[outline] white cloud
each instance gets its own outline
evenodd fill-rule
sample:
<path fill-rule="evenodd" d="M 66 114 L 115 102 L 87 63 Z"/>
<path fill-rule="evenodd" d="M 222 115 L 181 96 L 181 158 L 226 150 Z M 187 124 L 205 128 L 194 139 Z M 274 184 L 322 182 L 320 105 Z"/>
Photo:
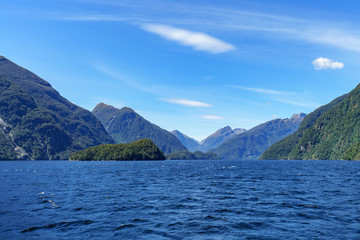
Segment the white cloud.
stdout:
<path fill-rule="evenodd" d="M 337 62 L 333 60 L 326 58 L 320 57 L 316 59 L 311 63 L 313 64 L 315 69 L 317 70 L 332 69 L 342 69 L 344 66 L 344 64 L 340 62 Z"/>
<path fill-rule="evenodd" d="M 213 115 L 204 115 L 200 116 L 200 118 L 212 120 L 219 120 L 224 119 L 224 117 Z"/>
<path fill-rule="evenodd" d="M 186 106 L 195 107 L 212 107 L 212 105 L 202 102 L 185 99 L 181 99 L 171 98 L 169 99 L 163 99 L 163 101 L 170 103 Z"/>
<path fill-rule="evenodd" d="M 239 86 L 230 86 L 234 88 L 242 89 L 259 93 L 263 93 L 277 95 L 289 95 L 296 94 L 292 92 L 280 91 L 275 90 L 260 88 L 254 88 Z"/>
<path fill-rule="evenodd" d="M 318 44 L 331 46 L 352 51 L 360 52 L 360 35 L 357 30 L 358 26 L 345 21 L 341 21 L 337 24 L 332 20 L 328 21 L 321 19 L 314 18 L 310 19 L 292 17 L 286 15 L 252 11 L 248 11 L 241 9 L 212 6 L 209 4 L 194 5 L 194 3 L 187 4 L 174 1 L 139 1 L 127 0 L 119 1 L 113 0 L 109 1 L 99 0 L 91 0 L 90 2 L 102 5 L 109 5 L 115 8 L 119 9 L 120 13 L 116 14 L 103 12 L 99 10 L 97 13 L 84 11 L 71 13 L 67 12 L 61 12 L 42 13 L 43 17 L 52 19 L 76 21 L 116 21 L 127 22 L 133 24 L 144 24 L 143 27 L 150 26 L 168 26 L 164 25 L 146 24 L 152 22 L 166 23 L 172 25 L 186 26 L 188 28 L 201 27 L 202 31 L 211 30 L 226 32 L 241 32 L 246 31 L 263 32 L 265 37 L 275 35 L 277 39 L 303 41 Z M 181 42 L 177 39 L 172 39 L 167 35 L 171 33 L 164 33 L 158 34 L 174 41 Z M 231 44 L 225 43 L 229 48 L 235 48 Z M 104 9 L 100 7 L 96 9 Z M 194 47 L 194 43 L 190 45 Z"/>
<path fill-rule="evenodd" d="M 158 35 L 164 38 L 178 43 L 182 45 L 193 47 L 195 50 L 208 52 L 214 54 L 222 53 L 230 51 L 235 49 L 235 46 L 232 45 L 221 40 L 215 38 L 204 33 L 199 32 L 195 32 L 183 29 L 165 25 L 155 24 L 143 24 L 142 28 L 147 31 Z"/>

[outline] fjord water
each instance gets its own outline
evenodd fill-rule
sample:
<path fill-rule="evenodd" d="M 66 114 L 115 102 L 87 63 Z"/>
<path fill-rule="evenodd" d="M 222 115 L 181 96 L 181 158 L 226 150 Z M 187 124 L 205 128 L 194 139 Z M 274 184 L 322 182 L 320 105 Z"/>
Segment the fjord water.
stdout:
<path fill-rule="evenodd" d="M 0 210 L 0 239 L 6 239 L 164 239 L 356 239 L 360 239 L 360 162 L 328 161 L 231 161 L 222 161 L 97 162 L 40 161 L 32 162 L 0 162 L 1 185 Z"/>

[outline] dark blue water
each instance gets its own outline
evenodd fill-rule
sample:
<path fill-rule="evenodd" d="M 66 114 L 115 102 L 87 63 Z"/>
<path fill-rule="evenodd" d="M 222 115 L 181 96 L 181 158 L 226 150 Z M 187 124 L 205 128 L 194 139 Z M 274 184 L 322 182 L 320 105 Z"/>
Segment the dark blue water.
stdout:
<path fill-rule="evenodd" d="M 95 162 L 41 161 L 36 162 L 0 162 L 1 191 L 0 206 L 0 239 L 194 239 L 360 239 L 360 162 L 326 161 L 182 161 L 148 162 Z"/>

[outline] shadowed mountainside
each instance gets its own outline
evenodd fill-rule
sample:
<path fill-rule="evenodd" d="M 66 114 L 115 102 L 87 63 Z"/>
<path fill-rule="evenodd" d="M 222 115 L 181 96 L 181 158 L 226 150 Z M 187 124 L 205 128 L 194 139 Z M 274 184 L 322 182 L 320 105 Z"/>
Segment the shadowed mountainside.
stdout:
<path fill-rule="evenodd" d="M 169 132 L 151 123 L 142 117 L 130 108 L 126 107 L 119 109 L 112 106 L 100 103 L 92 111 L 95 116 L 101 121 L 105 128 L 117 143 L 126 143 L 145 138 L 151 139 L 165 154 L 168 154 L 174 152 L 186 150 L 185 146 L 173 135 Z"/>
<path fill-rule="evenodd" d="M 33 73 L 15 64 L 4 57 L 0 56 L 0 136 L 1 142 L 0 159 L 6 160 L 17 159 L 28 159 L 32 160 L 45 159 L 67 159 L 71 152 L 87 148 L 88 147 L 106 143 L 113 143 L 113 140 L 105 130 L 101 123 L 88 111 L 71 103 L 60 95 L 50 84 Z"/>

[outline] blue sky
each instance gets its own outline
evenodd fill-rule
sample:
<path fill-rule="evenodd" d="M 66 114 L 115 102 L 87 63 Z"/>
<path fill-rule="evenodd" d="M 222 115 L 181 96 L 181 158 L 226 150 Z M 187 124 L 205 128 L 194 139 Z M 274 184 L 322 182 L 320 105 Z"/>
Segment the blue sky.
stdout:
<path fill-rule="evenodd" d="M 222 1 L 214 0 L 208 1 L 108 0 L 72 0 L 56 1 L 0 0 L 0 54 L 35 73 L 46 80 L 65 97 L 81 107 L 92 110 L 100 101 L 120 108 L 128 105 L 148 120 L 170 131 L 176 129 L 199 140 L 225 126 L 249 129 L 261 123 L 276 118 L 288 118 L 294 113 L 303 112 L 307 113 L 356 87 L 360 78 L 360 4 L 356 1 L 289 1 L 285 0 L 265 1 Z"/>

